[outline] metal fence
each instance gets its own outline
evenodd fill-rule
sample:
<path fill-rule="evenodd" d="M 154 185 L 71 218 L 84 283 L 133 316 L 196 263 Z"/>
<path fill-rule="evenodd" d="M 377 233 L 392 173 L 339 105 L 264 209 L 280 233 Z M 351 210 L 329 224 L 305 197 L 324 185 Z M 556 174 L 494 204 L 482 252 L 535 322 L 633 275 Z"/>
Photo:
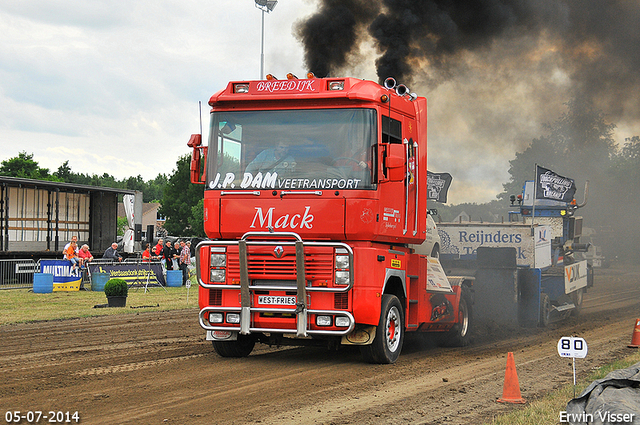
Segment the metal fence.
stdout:
<path fill-rule="evenodd" d="M 33 284 L 33 275 L 41 270 L 39 263 L 31 259 L 0 259 L 0 289 L 9 289 L 32 288 Z"/>
<path fill-rule="evenodd" d="M 31 259 L 0 259 L 0 290 L 7 289 L 30 289 L 33 287 L 34 273 L 39 273 L 41 269 L 40 265 L 40 261 L 35 261 Z M 110 259 L 95 259 L 90 263 L 92 267 L 98 265 L 111 265 L 115 262 Z M 82 284 L 91 284 L 91 274 L 89 268 L 83 270 L 82 279 Z M 125 261 L 129 263 L 135 260 Z"/>

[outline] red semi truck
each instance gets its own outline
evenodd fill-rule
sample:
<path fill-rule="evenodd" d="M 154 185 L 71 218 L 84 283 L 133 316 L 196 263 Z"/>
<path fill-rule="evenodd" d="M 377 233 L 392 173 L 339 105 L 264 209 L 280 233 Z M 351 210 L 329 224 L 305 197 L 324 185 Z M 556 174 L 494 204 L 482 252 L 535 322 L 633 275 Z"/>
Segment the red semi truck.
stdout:
<path fill-rule="evenodd" d="M 384 85 L 352 78 L 297 78 L 290 75 L 287 80 L 235 81 L 211 97 L 209 144 L 203 147 L 201 134 L 192 135 L 188 145 L 193 149 L 190 181 L 206 185 L 204 200 L 204 228 L 210 240 L 200 243 L 196 250 L 199 289 L 200 323 L 218 354 L 225 357 L 247 356 L 258 342 L 273 345 L 358 345 L 366 361 L 393 364 L 401 353 L 405 332 L 437 332 L 447 344 L 464 345 L 468 343 L 472 304 L 472 278 L 446 278 L 436 257 L 432 259 L 433 241 L 425 243 L 427 217 L 427 101 L 388 78 Z"/>

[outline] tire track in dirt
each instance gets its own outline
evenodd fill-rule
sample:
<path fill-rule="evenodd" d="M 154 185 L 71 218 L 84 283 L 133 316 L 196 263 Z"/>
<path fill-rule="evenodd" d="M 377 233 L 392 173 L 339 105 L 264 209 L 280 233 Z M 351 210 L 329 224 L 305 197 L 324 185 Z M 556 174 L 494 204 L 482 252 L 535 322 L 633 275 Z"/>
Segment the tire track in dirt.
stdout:
<path fill-rule="evenodd" d="M 0 399 L 3 408 L 15 410 L 79 410 L 83 423 L 92 424 L 225 424 L 234 423 L 263 424 L 288 423 L 377 424 L 478 424 L 483 418 L 519 407 L 499 405 L 494 400 L 501 396 L 507 352 L 514 351 L 523 397 L 532 399 L 571 381 L 571 366 L 555 352 L 560 336 L 575 335 L 584 337 L 589 342 L 589 355 L 584 361 L 576 362 L 579 375 L 625 353 L 639 309 L 640 269 L 610 270 L 597 278 L 596 285 L 585 294 L 583 314 L 543 329 L 507 330 L 487 327 L 478 330 L 471 346 L 459 349 L 437 347 L 420 338 L 408 340 L 399 361 L 393 365 L 373 365 L 362 363 L 358 349 L 343 347 L 338 353 L 316 348 L 273 348 L 259 345 L 247 359 L 224 359 L 215 354 L 197 321 L 197 309 L 173 312 L 145 312 L 130 316 L 111 316 L 2 326 L 0 350 Z"/>

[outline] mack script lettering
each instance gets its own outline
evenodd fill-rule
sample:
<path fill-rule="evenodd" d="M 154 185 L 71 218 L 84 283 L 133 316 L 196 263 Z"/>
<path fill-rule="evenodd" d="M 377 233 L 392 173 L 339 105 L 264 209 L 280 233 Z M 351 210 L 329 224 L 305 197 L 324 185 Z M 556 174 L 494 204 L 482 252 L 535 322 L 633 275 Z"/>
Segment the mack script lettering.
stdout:
<path fill-rule="evenodd" d="M 256 228 L 256 221 L 259 228 L 267 228 L 272 227 L 278 229 L 297 229 L 304 229 L 302 228 L 311 229 L 313 228 L 312 223 L 314 219 L 314 215 L 310 214 L 310 206 L 305 206 L 305 210 L 303 214 L 284 214 L 274 219 L 274 213 L 275 207 L 270 207 L 266 213 L 264 213 L 261 207 L 255 207 L 256 212 L 252 221 L 250 228 Z"/>

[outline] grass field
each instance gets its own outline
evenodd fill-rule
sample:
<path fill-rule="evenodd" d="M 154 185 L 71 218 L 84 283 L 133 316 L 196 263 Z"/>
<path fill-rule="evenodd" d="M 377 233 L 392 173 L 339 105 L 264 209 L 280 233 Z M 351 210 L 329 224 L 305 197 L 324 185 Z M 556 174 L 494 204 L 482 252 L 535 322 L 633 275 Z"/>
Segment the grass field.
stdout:
<path fill-rule="evenodd" d="M 192 285 L 190 289 L 183 287 L 150 287 L 147 292 L 142 288 L 130 288 L 127 300 L 127 306 L 123 308 L 94 308 L 94 306 L 106 304 L 107 300 L 104 292 L 81 291 L 63 292 L 54 292 L 45 294 L 35 293 L 26 289 L 9 289 L 0 291 L 0 324 L 17 323 L 35 321 L 122 314 L 134 314 L 144 311 L 158 311 L 191 308 L 197 308 L 198 287 L 192 277 Z"/>

